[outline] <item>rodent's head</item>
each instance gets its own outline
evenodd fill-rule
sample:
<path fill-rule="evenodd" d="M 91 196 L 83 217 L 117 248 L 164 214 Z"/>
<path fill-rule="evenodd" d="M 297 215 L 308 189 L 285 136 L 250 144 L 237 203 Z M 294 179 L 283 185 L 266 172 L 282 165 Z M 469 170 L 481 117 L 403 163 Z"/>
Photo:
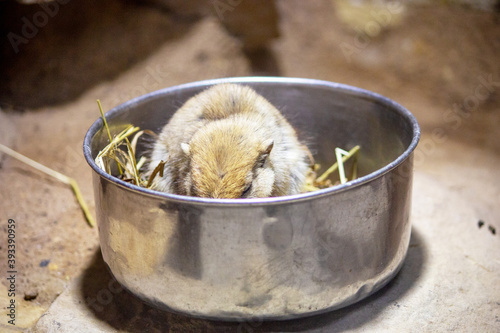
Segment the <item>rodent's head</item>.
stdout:
<path fill-rule="evenodd" d="M 190 163 L 188 174 L 183 185 L 187 194 L 193 196 L 211 198 L 244 198 L 267 197 L 271 195 L 274 184 L 274 172 L 270 165 L 270 156 L 274 143 L 271 138 L 267 138 L 260 133 L 261 129 L 254 124 L 243 121 L 225 119 L 207 125 L 204 129 L 197 132 L 192 138 L 190 142 L 181 144 L 182 149 L 189 159 Z"/>

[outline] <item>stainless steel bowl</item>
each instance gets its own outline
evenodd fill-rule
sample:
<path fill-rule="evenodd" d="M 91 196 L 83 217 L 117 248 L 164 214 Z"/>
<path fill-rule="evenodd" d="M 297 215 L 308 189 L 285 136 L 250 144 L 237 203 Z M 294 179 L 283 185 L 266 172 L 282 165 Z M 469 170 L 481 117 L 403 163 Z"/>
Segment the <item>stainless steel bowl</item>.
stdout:
<path fill-rule="evenodd" d="M 93 171 L 94 192 L 102 255 L 115 278 L 136 296 L 160 308 L 204 318 L 228 320 L 265 319 L 290 319 L 319 313 L 342 307 L 358 301 L 377 291 L 391 280 L 402 266 L 408 248 L 411 226 L 409 218 L 411 201 L 413 152 L 419 140 L 420 130 L 416 120 L 408 110 L 383 96 L 357 88 L 335 83 L 307 79 L 250 77 L 203 81 L 160 90 L 132 100 L 117 107 L 107 113 L 107 121 L 115 133 L 128 124 L 158 132 L 174 113 L 187 99 L 211 85 L 223 82 L 231 82 L 249 85 L 280 109 L 314 153 L 317 162 L 329 167 L 335 160 L 334 147 L 348 149 L 360 144 L 359 178 L 343 185 L 310 193 L 283 197 L 251 199 L 206 199 L 161 193 L 137 187 L 104 173 L 93 160 L 108 140 L 100 118 L 91 126 L 84 139 L 84 154 Z M 146 149 L 147 143 L 141 142 L 140 149 Z"/>

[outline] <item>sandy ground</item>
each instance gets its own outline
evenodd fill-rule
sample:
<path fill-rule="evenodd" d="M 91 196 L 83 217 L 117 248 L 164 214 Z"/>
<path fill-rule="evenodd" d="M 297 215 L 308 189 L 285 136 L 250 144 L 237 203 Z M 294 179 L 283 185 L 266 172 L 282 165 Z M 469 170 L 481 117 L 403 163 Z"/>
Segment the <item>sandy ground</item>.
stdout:
<path fill-rule="evenodd" d="M 466 204 L 471 217 L 470 223 L 500 251 L 500 132 L 500 26 L 498 14 L 472 10 L 462 7 L 435 6 L 405 7 L 352 8 L 344 1 L 277 1 L 280 36 L 263 49 L 253 52 L 243 49 L 243 43 L 223 26 L 220 16 L 180 16 L 172 11 L 128 1 L 113 0 L 101 5 L 98 1 L 75 1 L 62 6 L 36 34 L 17 46 L 19 53 L 5 38 L 0 69 L 0 142 L 37 161 L 77 180 L 93 212 L 94 208 L 90 170 L 82 155 L 82 142 L 86 130 L 98 118 L 97 99 L 108 109 L 136 96 L 165 87 L 202 79 L 259 74 L 314 78 L 344 83 L 375 91 L 397 101 L 415 114 L 423 130 L 422 140 L 416 153 L 415 166 L 427 187 L 415 186 L 421 191 L 453 193 L 461 198 L 452 202 Z M 4 155 L 0 155 L 0 272 L 7 272 L 6 243 L 8 218 L 16 221 L 17 300 L 20 307 L 17 328 L 31 328 L 60 294 L 95 267 L 101 265 L 97 229 L 89 227 L 68 187 Z M 3 35 L 23 30 L 23 17 L 31 18 L 42 9 L 33 6 L 28 13 L 1 3 L 11 14 L 0 26 Z M 500 290 L 497 284 L 488 291 L 497 302 L 492 311 L 499 315 Z M 2 279 L 0 297 L 2 308 L 7 302 L 7 283 Z M 3 314 L 0 329 L 11 329 Z M 500 272 L 498 252 L 494 258 L 497 262 L 491 270 Z M 484 220 L 487 225 L 479 230 L 476 225 L 478 220 Z M 487 231 L 488 226 L 496 228 L 497 234 Z M 498 320 L 491 331 L 500 328 Z M 433 189 L 433 184 L 439 184 L 440 190 Z M 275 325 L 268 330 L 279 330 Z"/>

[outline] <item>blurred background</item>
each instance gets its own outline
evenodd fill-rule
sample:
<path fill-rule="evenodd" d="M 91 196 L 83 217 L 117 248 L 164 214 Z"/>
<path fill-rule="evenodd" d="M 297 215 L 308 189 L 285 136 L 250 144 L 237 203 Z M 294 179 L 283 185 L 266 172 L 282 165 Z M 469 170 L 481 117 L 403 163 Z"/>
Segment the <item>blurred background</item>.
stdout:
<path fill-rule="evenodd" d="M 478 219 L 497 231 L 500 227 L 500 0 L 404 0 L 394 1 L 372 0 L 213 0 L 209 1 L 179 0 L 90 0 L 24 1 L 2 0 L 0 6 L 0 142 L 37 161 L 77 180 L 89 205 L 94 209 L 90 169 L 83 158 L 82 143 L 86 131 L 99 116 L 96 99 L 108 110 L 130 99 L 161 88 L 204 79 L 237 76 L 264 75 L 313 78 L 349 84 L 382 94 L 405 106 L 416 116 L 423 130 L 422 140 L 415 155 L 416 188 L 424 190 L 426 198 L 441 192 L 431 203 L 435 218 L 450 203 L 466 209 L 472 220 L 461 229 L 464 237 L 470 237 L 470 224 L 475 230 Z M 97 228 L 90 229 L 67 187 L 0 153 L 0 237 L 5 237 L 7 218 L 18 220 L 19 258 L 19 302 L 23 312 L 19 316 L 19 327 L 34 327 L 41 332 L 51 325 L 38 320 L 75 279 L 90 271 L 107 274 L 99 254 Z M 483 327 L 470 311 L 456 312 L 456 321 L 466 313 L 477 330 L 500 329 L 500 294 L 498 284 L 490 286 L 497 303 L 481 309 L 497 319 Z M 473 241 L 490 246 L 483 251 L 499 250 L 499 236 L 489 231 Z M 116 329 L 132 329 L 138 323 L 118 321 L 116 315 L 113 320 L 97 316 Z M 500 259 L 497 255 L 485 265 L 487 274 L 500 275 Z M 451 211 L 440 217 L 449 228 L 461 228 Z M 429 242 L 435 236 L 422 224 L 421 237 Z M 153 317 L 148 325 L 163 330 Z M 196 323 L 198 328 L 214 327 L 201 321 Z M 7 267 L 2 250 L 1 272 Z M 433 329 L 442 330 L 444 324 L 437 321 Z M 463 275 L 462 280 L 471 281 L 475 275 Z M 0 289 L 2 306 L 6 292 Z M 141 305 L 141 312 L 154 311 Z M 9 329 L 2 319 L 0 329 Z M 306 330 L 298 323 L 294 330 Z M 484 280 L 487 287 L 494 280 Z"/>

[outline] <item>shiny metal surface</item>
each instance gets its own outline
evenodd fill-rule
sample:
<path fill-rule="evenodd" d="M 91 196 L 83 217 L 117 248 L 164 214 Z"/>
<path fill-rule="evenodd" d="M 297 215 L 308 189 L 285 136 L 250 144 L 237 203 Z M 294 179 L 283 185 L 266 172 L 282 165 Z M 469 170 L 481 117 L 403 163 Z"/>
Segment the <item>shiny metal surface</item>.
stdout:
<path fill-rule="evenodd" d="M 94 162 L 94 158 L 107 142 L 107 134 L 102 132 L 102 120 L 97 120 L 88 131 L 84 143 L 84 154 L 93 171 L 96 210 L 103 258 L 118 281 L 138 297 L 161 308 L 200 317 L 229 320 L 262 319 L 287 319 L 310 315 L 342 307 L 360 300 L 377 291 L 394 277 L 403 263 L 409 243 L 411 225 L 409 219 L 412 183 L 412 153 L 420 138 L 420 130 L 414 117 L 403 107 L 379 95 L 356 88 L 323 81 L 302 79 L 253 77 L 204 81 L 161 90 L 130 101 L 108 112 L 107 119 L 113 131 L 117 132 L 128 124 L 159 131 L 173 113 L 190 97 L 210 85 L 228 81 L 250 85 L 280 109 L 310 147 L 319 163 L 326 167 L 334 161 L 334 148 L 338 146 L 348 150 L 358 143 L 361 147 L 359 166 L 360 178 L 343 185 L 311 193 L 284 197 L 253 199 L 206 199 L 173 195 L 142 189 L 119 180 L 101 171 Z"/>

